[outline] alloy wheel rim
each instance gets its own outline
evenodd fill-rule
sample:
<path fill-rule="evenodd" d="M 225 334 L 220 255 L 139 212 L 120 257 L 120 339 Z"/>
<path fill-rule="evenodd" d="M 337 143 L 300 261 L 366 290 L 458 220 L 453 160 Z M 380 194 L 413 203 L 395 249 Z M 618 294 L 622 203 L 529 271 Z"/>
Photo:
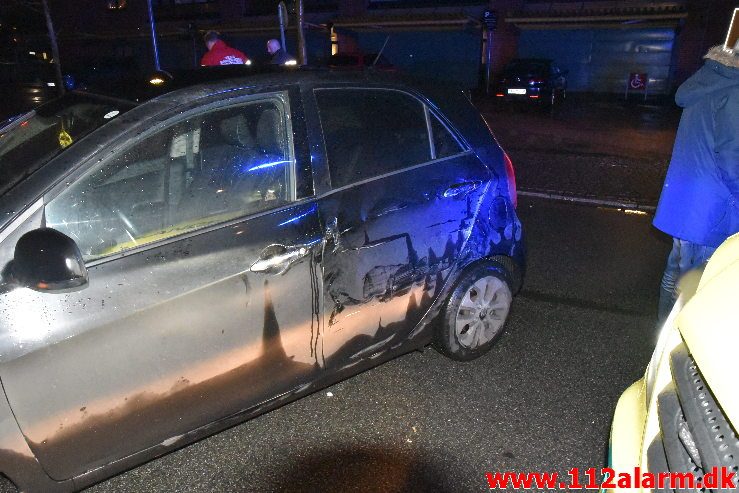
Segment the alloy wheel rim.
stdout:
<path fill-rule="evenodd" d="M 477 280 L 465 293 L 456 314 L 455 329 L 457 340 L 464 348 L 475 349 L 494 339 L 502 329 L 508 314 L 512 298 L 511 291 L 505 282 L 494 276 L 487 276 Z"/>

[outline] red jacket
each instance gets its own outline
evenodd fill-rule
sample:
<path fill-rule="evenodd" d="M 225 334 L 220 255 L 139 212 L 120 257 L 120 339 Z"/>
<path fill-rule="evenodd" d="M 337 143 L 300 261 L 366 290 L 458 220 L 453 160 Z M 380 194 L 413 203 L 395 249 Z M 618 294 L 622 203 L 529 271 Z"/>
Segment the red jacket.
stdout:
<path fill-rule="evenodd" d="M 230 47 L 221 40 L 216 40 L 212 47 L 202 58 L 200 62 L 201 66 L 212 66 L 236 64 L 243 64 L 249 59 L 246 55 L 240 51 Z"/>

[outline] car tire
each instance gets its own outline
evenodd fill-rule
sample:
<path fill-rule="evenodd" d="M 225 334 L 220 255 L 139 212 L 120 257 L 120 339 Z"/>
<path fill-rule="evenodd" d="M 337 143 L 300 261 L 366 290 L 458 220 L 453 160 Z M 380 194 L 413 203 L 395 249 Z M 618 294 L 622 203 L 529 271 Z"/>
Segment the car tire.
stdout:
<path fill-rule="evenodd" d="M 470 361 L 486 353 L 502 334 L 510 309 L 513 297 L 511 274 L 506 268 L 499 264 L 486 262 L 472 267 L 463 273 L 456 282 L 441 314 L 441 319 L 436 331 L 434 345 L 438 351 L 450 358 L 459 361 Z"/>

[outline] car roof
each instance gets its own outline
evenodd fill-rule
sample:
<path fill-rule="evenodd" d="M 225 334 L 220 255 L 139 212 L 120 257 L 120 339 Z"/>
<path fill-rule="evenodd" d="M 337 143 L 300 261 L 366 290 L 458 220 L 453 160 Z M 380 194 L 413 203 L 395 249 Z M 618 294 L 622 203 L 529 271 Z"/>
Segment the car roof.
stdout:
<path fill-rule="evenodd" d="M 384 72 L 370 69 L 351 72 L 314 67 L 287 67 L 276 65 L 230 65 L 169 72 L 161 71 L 152 73 L 148 78 L 124 81 L 124 88 L 120 84 L 103 87 L 90 87 L 87 92 L 107 96 L 111 96 L 139 104 L 155 98 L 162 100 L 168 99 L 167 95 L 177 93 L 178 97 L 190 92 L 195 97 L 202 97 L 240 87 L 264 87 L 289 84 L 344 83 L 396 84 L 415 86 L 419 85 L 410 78 L 401 76 L 391 76 Z M 155 77 L 159 77 L 163 82 L 157 85 L 149 83 Z"/>

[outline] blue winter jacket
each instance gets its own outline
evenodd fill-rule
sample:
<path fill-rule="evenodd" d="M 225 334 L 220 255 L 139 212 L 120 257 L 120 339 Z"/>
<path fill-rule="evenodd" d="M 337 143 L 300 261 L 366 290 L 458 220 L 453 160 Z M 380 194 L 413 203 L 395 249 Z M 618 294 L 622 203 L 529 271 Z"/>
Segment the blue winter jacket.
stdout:
<path fill-rule="evenodd" d="M 704 66 L 680 86 L 676 95 L 676 103 L 684 108 L 677 133 L 672 156 L 653 223 L 655 227 L 674 237 L 702 245 L 716 247 L 729 236 L 739 231 L 739 56 L 715 47 L 707 54 Z"/>

